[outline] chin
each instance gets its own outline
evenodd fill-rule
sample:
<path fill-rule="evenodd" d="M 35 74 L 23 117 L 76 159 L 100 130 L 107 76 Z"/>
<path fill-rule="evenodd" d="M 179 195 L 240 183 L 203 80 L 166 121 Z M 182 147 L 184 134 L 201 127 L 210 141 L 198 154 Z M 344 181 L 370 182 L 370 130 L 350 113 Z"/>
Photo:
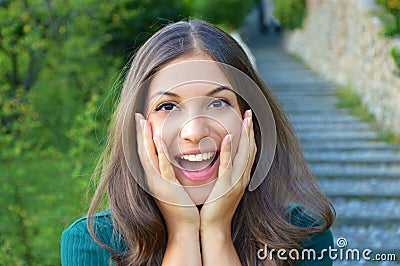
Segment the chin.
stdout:
<path fill-rule="evenodd" d="M 196 205 L 200 205 L 205 203 L 208 198 L 208 197 L 214 186 L 216 181 L 216 179 L 213 180 L 203 185 L 189 186 L 185 186 L 185 189 L 189 196 Z"/>

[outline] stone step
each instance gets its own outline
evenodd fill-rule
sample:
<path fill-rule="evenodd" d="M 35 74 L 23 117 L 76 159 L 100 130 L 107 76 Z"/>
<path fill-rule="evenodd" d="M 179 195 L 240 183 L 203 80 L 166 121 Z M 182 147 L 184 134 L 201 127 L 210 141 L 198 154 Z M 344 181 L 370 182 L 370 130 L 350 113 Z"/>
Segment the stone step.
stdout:
<path fill-rule="evenodd" d="M 294 60 L 293 59 L 293 58 L 280 49 L 273 49 L 272 47 L 268 47 L 264 46 L 265 47 L 258 47 L 258 49 L 254 50 L 254 54 L 257 58 L 257 65 L 260 67 L 265 66 L 269 66 L 277 63 L 286 64 L 286 63 L 299 62 Z"/>
<path fill-rule="evenodd" d="M 270 89 L 274 95 L 278 98 L 279 102 L 284 103 L 284 100 L 287 99 L 293 98 L 293 96 L 297 96 L 299 101 L 298 103 L 301 104 L 304 99 L 311 97 L 316 97 L 321 99 L 319 100 L 334 100 L 338 103 L 338 99 L 334 96 L 335 90 L 329 87 L 324 88 L 326 89 L 321 89 L 320 86 L 314 86 L 317 88 L 314 88 L 309 85 L 301 87 L 295 87 L 291 88 L 278 86 L 274 87 L 270 87 Z M 318 104 L 318 102 L 315 103 Z"/>
<path fill-rule="evenodd" d="M 337 213 L 337 221 L 335 221 L 336 225 L 346 224 L 351 225 L 359 224 L 360 225 L 377 224 L 381 225 L 386 224 L 400 224 L 400 198 L 395 199 L 393 198 L 359 199 L 339 198 L 333 198 L 331 201 Z"/>
<path fill-rule="evenodd" d="M 378 142 L 365 140 L 345 141 L 338 142 L 333 140 L 327 140 L 325 141 L 317 142 L 309 141 L 307 142 L 303 141 L 302 146 L 305 152 L 320 151 L 320 152 L 337 151 L 364 151 L 368 152 L 372 150 L 389 150 L 398 151 L 400 150 L 399 146 L 395 145 L 388 144 L 383 142 Z"/>
<path fill-rule="evenodd" d="M 325 119 L 325 121 L 322 121 L 321 125 L 332 125 L 332 126 L 338 123 L 340 123 L 340 120 L 332 118 L 333 117 L 335 117 L 348 116 L 348 112 L 344 110 L 330 109 L 328 108 L 315 110 L 312 108 L 316 108 L 317 107 L 305 108 L 296 108 L 296 107 L 297 106 L 292 106 L 288 108 L 284 107 L 287 117 L 288 115 L 289 120 L 293 120 L 294 117 L 298 118 L 301 117 L 305 117 L 305 118 L 313 116 L 322 118 L 321 119 Z M 352 123 L 363 123 L 362 121 L 358 120 L 352 120 Z M 302 124 L 307 123 L 304 119 L 302 119 L 300 124 Z M 342 121 L 345 123 L 350 124 L 349 121 Z M 299 122 L 295 121 L 294 121 L 294 126 Z M 312 124 L 312 122 L 308 122 L 308 124 Z M 292 110 L 295 108 L 297 109 L 296 110 Z"/>
<path fill-rule="evenodd" d="M 337 226 L 334 224 L 332 228 L 332 231 L 335 239 L 341 238 L 345 238 L 347 241 L 347 248 L 356 248 L 362 250 L 368 248 L 375 252 L 384 253 L 391 253 L 396 252 L 397 255 L 400 255 L 400 224 L 394 224 L 385 226 L 381 226 L 376 224 L 364 225 L 345 225 Z"/>
<path fill-rule="evenodd" d="M 376 178 L 399 179 L 400 175 L 400 165 L 370 164 L 353 164 L 331 163 L 314 163 L 309 166 L 311 170 L 319 179 L 326 178 L 350 178 L 355 179 Z"/>
<path fill-rule="evenodd" d="M 317 75 L 313 72 L 311 70 L 305 69 L 294 69 L 276 70 L 272 70 L 268 69 L 268 70 L 262 72 L 264 79 L 269 81 L 270 82 L 275 83 L 291 81 L 297 81 L 300 83 L 303 81 L 310 81 L 319 82 L 325 79 L 321 76 Z M 261 65 L 259 69 L 266 69 L 265 65 Z"/>
<path fill-rule="evenodd" d="M 281 95 L 279 101 L 283 108 L 284 108 L 285 112 L 290 114 L 293 112 L 297 112 L 307 110 L 323 111 L 327 110 L 336 111 L 349 113 L 346 108 L 337 108 L 338 100 L 334 98 L 326 97 L 323 98 L 316 94 L 307 93 L 309 94 L 303 97 L 296 95 L 288 96 L 290 95 Z"/>
<path fill-rule="evenodd" d="M 270 86 L 270 90 L 275 93 L 276 92 L 282 91 L 287 92 L 291 91 L 294 92 L 301 91 L 308 92 L 313 91 L 311 92 L 320 91 L 333 91 L 331 92 L 337 91 L 337 85 L 333 83 L 331 83 L 324 81 L 320 81 L 314 84 L 303 84 L 289 83 L 285 84 L 277 83 L 270 83 L 270 81 L 266 81 Z"/>
<path fill-rule="evenodd" d="M 327 96 L 332 96 L 334 92 L 331 90 L 299 90 L 293 91 L 295 90 L 290 91 L 284 90 L 278 90 L 276 89 L 272 91 L 274 91 L 274 95 L 279 99 L 284 98 L 293 98 L 297 97 L 298 100 L 300 105 L 303 99 L 307 99 L 309 97 L 321 97 L 321 99 L 327 98 Z"/>
<path fill-rule="evenodd" d="M 288 113 L 288 109 L 287 111 L 286 108 L 291 108 L 292 110 L 298 108 L 306 109 L 307 108 L 311 108 L 320 110 L 331 109 L 339 109 L 335 107 L 337 106 L 338 100 L 333 98 L 325 98 L 321 99 L 320 97 L 311 95 L 306 98 L 302 98 L 300 102 L 299 97 L 282 96 L 280 100 L 279 98 L 279 103 L 283 106 L 286 112 Z"/>
<path fill-rule="evenodd" d="M 300 103 L 290 103 L 292 104 L 284 105 L 283 107 L 285 111 L 286 114 L 290 116 L 296 115 L 296 116 L 305 114 L 306 115 L 312 114 L 316 115 L 325 114 L 329 114 L 333 116 L 336 115 L 348 115 L 348 111 L 344 109 L 334 109 L 333 104 L 330 108 L 326 105 L 322 106 L 314 105 L 304 105 Z"/>
<path fill-rule="evenodd" d="M 357 179 L 336 178 L 334 179 L 320 179 L 318 183 L 321 189 L 331 198 L 341 198 L 345 199 L 350 198 L 361 199 L 392 198 L 400 198 L 400 179 L 369 178 Z M 400 207 L 398 207 L 399 212 L 400 211 Z"/>
<path fill-rule="evenodd" d="M 266 81 L 266 83 L 269 87 L 284 86 L 293 86 L 298 85 L 303 86 L 305 85 L 316 86 L 319 84 L 322 88 L 328 85 L 329 83 L 325 80 L 321 78 L 311 77 L 307 77 L 296 79 L 295 79 L 291 77 L 272 77 L 263 73 L 261 73 L 261 77 Z"/>
<path fill-rule="evenodd" d="M 372 150 L 370 151 L 352 151 L 340 152 L 334 151 L 306 152 L 304 153 L 306 158 L 309 163 L 338 163 L 388 163 L 392 164 L 396 163 L 400 165 L 400 152 L 391 150 L 380 150 L 378 151 Z"/>
<path fill-rule="evenodd" d="M 376 141 L 380 140 L 376 133 L 371 131 L 353 132 L 337 132 L 322 131 L 318 132 L 312 132 L 307 134 L 301 135 L 300 136 L 300 131 L 298 136 L 300 140 L 302 143 L 315 142 L 337 141 L 338 143 L 339 141 L 348 142 L 366 140 L 372 141 Z"/>
<path fill-rule="evenodd" d="M 336 109 L 335 107 L 337 103 L 337 99 L 333 98 L 329 98 L 327 97 L 323 98 L 316 96 L 311 96 L 305 97 L 300 100 L 299 101 L 299 97 L 287 95 L 288 96 L 283 96 L 279 97 L 279 101 L 283 107 L 299 106 L 306 107 L 313 106 L 313 105 L 317 106 L 321 108 L 321 110 L 328 109 Z"/>
<path fill-rule="evenodd" d="M 307 123 L 324 124 L 345 123 L 357 123 L 361 122 L 361 119 L 353 116 L 348 115 L 338 116 L 314 116 L 313 114 L 299 115 L 295 115 L 289 114 L 288 116 L 290 121 L 295 125 L 298 123 Z"/>
<path fill-rule="evenodd" d="M 396 217 L 383 217 L 375 216 L 369 217 L 347 216 L 343 216 L 339 214 L 336 215 L 338 215 L 335 221 L 336 225 L 339 226 L 349 225 L 356 226 L 354 225 L 362 226 L 374 224 L 385 227 L 390 225 L 397 224 L 400 226 L 400 218 Z"/>
<path fill-rule="evenodd" d="M 364 140 L 360 140 L 348 142 L 340 142 L 327 140 L 326 142 L 303 142 L 302 145 L 304 151 L 306 152 L 319 151 L 323 152 L 324 151 L 363 151 L 378 150 L 398 150 L 399 148 L 398 146 L 392 145 L 382 142 L 377 142 Z"/>
<path fill-rule="evenodd" d="M 266 67 L 268 70 L 268 67 L 277 63 L 283 64 L 287 64 L 295 62 L 298 62 L 286 54 L 281 50 L 275 49 L 271 49 L 271 47 L 267 47 L 263 46 L 265 47 L 259 47 L 259 49 L 253 51 L 255 56 L 257 59 L 257 65 L 259 69 Z"/>
<path fill-rule="evenodd" d="M 285 70 L 289 69 L 290 70 L 301 70 L 305 68 L 303 64 L 299 62 L 292 61 L 286 62 L 277 62 L 273 63 L 265 64 L 265 60 L 262 65 L 261 63 L 258 68 L 259 72 L 265 73 L 265 71 L 273 70 L 274 71 Z"/>
<path fill-rule="evenodd" d="M 320 124 L 310 123 L 304 122 L 306 123 L 297 123 L 293 125 L 296 131 L 300 134 L 305 133 L 303 134 L 307 134 L 314 131 L 367 131 L 365 130 L 371 131 L 371 127 L 369 124 L 361 122 L 359 123 L 344 123 Z"/>
<path fill-rule="evenodd" d="M 343 179 L 347 178 L 351 180 L 363 179 L 370 178 L 389 179 L 394 180 L 399 178 L 400 174 L 400 166 L 365 164 L 349 165 L 339 164 L 341 163 L 319 164 L 315 163 L 310 165 L 311 171 L 320 179 L 334 178 Z"/>
<path fill-rule="evenodd" d="M 346 110 L 334 109 L 335 103 L 333 102 L 322 102 L 318 104 L 311 104 L 312 100 L 307 102 L 301 103 L 294 101 L 287 103 L 282 104 L 282 108 L 284 109 L 285 114 L 289 117 L 294 116 L 298 117 L 299 116 L 308 116 L 312 115 L 317 116 L 324 113 L 327 117 L 330 113 L 330 116 L 338 115 L 348 115 L 348 112 Z M 307 123 L 307 120 L 304 120 L 303 123 Z"/>
<path fill-rule="evenodd" d="M 353 127 L 347 127 L 344 125 L 338 127 L 322 125 L 317 124 L 314 129 L 310 128 L 311 129 L 299 129 L 295 124 L 294 128 L 296 133 L 299 137 L 303 137 L 304 139 L 311 138 L 307 136 L 324 136 L 328 137 L 327 141 L 332 138 L 337 142 L 337 138 L 342 139 L 345 143 L 348 142 L 345 137 L 348 136 L 350 140 L 354 141 L 354 136 L 363 136 L 367 139 L 363 140 L 361 139 L 360 141 L 372 142 L 375 143 L 377 142 L 376 138 L 380 136 L 373 130 L 369 128 L 364 128 L 355 126 Z M 397 146 L 392 144 L 387 143 L 387 146 Z"/>

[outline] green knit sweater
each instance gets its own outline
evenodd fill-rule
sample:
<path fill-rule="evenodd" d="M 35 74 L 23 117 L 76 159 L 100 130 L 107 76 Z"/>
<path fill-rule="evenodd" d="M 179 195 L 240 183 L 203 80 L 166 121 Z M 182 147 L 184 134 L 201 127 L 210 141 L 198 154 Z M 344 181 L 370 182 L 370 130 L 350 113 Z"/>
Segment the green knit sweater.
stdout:
<path fill-rule="evenodd" d="M 61 240 L 61 261 L 63 266 L 92 266 L 114 265 L 110 260 L 112 253 L 98 245 L 92 238 L 87 227 L 87 216 L 76 221 L 63 232 Z M 111 212 L 108 210 L 97 214 L 95 220 L 95 232 L 98 239 L 118 252 L 124 253 L 126 249 L 124 242 L 113 234 L 113 227 L 111 219 Z M 331 230 L 329 229 L 321 233 L 312 235 L 309 240 L 301 244 L 304 249 L 314 249 L 317 255 L 317 259 L 322 250 L 333 246 L 333 238 Z M 302 227 L 309 227 L 314 226 L 318 223 L 307 215 L 302 209 L 296 206 L 291 208 L 289 220 L 292 224 Z M 295 266 L 309 266 L 332 265 L 332 260 L 325 254 L 322 260 L 303 260 L 296 263 Z M 265 255 L 261 250 L 260 256 Z M 288 256 L 288 252 L 284 255 Z"/>

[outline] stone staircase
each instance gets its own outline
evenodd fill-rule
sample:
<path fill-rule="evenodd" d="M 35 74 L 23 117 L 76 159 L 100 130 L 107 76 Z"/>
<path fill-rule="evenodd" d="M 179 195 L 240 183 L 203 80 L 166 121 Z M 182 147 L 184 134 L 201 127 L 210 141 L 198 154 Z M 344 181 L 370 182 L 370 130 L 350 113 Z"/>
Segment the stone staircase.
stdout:
<path fill-rule="evenodd" d="M 370 125 L 353 116 L 349 115 L 348 110 L 336 108 L 337 98 L 333 95 L 338 86 L 331 83 L 309 69 L 303 64 L 284 52 L 277 37 L 256 36 L 251 33 L 244 31 L 244 38 L 256 58 L 259 73 L 280 101 L 294 126 L 300 139 L 307 159 L 313 172 L 318 178 L 320 186 L 330 198 L 337 212 L 337 218 L 332 228 L 335 239 L 343 237 L 347 240 L 347 248 L 356 248 L 361 251 L 366 248 L 373 250 L 373 254 L 396 254 L 397 262 L 391 261 L 374 261 L 336 260 L 333 265 L 399 265 L 400 255 L 400 147 L 384 143 Z"/>

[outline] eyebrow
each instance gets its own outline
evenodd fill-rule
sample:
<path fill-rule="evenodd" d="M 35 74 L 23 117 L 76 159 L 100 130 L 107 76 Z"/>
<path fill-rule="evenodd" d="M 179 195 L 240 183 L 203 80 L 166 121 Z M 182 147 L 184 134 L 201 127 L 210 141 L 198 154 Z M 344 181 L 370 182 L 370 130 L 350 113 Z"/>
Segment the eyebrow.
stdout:
<path fill-rule="evenodd" d="M 159 95 L 166 95 L 171 96 L 176 98 L 180 98 L 181 97 L 177 94 L 167 91 L 160 91 L 162 92 L 157 92 L 150 97 L 150 100 L 156 96 Z"/>
<path fill-rule="evenodd" d="M 181 98 L 178 94 L 168 91 L 160 91 L 162 92 L 157 92 L 150 97 L 150 99 L 151 99 L 158 95 L 165 95 L 177 98 Z M 211 96 L 221 91 L 226 90 L 232 91 L 232 89 L 226 86 L 220 86 L 212 90 L 205 95 L 210 96 Z"/>
<path fill-rule="evenodd" d="M 207 96 L 210 96 L 224 90 L 227 90 L 232 91 L 232 89 L 226 86 L 220 86 L 207 93 Z"/>

